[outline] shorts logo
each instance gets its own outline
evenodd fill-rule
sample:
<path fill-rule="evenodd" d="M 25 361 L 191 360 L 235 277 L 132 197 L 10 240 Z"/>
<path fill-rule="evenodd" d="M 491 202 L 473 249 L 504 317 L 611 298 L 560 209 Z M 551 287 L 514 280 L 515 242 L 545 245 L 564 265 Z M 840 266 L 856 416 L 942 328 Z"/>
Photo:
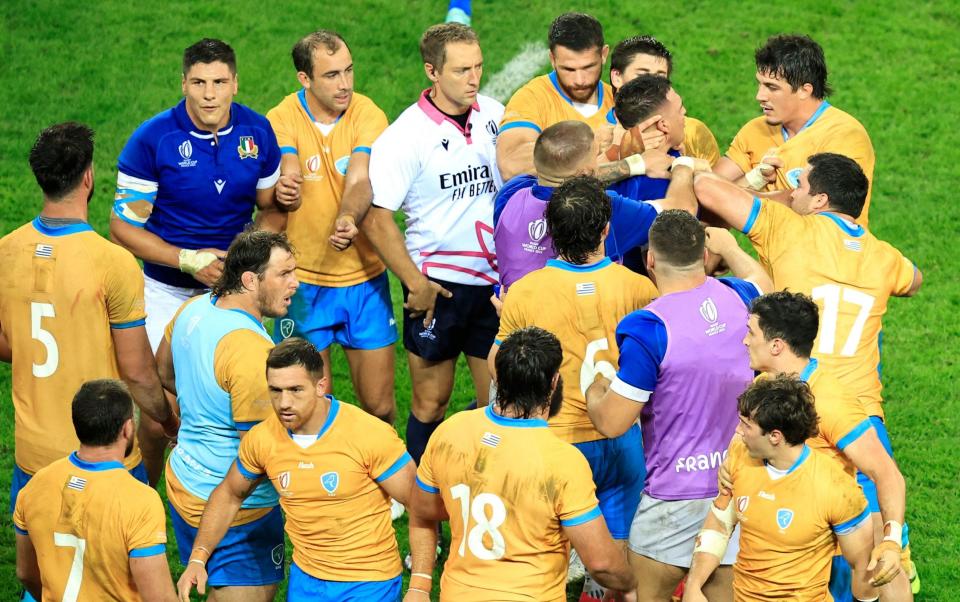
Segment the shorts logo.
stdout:
<path fill-rule="evenodd" d="M 528 227 L 528 233 L 532 241 L 539 242 L 546 234 L 547 226 L 545 218 L 542 218 L 529 222 Z"/>
<path fill-rule="evenodd" d="M 271 558 L 273 562 L 277 567 L 281 567 L 283 564 L 285 553 L 284 544 L 280 544 L 271 549 Z"/>
<path fill-rule="evenodd" d="M 778 526 L 782 531 L 788 528 L 792 521 L 794 516 L 794 511 L 789 509 L 782 508 L 777 510 L 777 514 L 776 518 Z"/>
<path fill-rule="evenodd" d="M 741 513 L 745 512 L 749 504 L 749 496 L 739 496 L 737 499 L 737 512 Z"/>
<path fill-rule="evenodd" d="M 305 165 L 307 169 L 310 173 L 315 173 L 319 171 L 320 165 L 320 155 L 311 155 L 307 160 Z"/>
<path fill-rule="evenodd" d="M 190 140 L 186 140 L 180 144 L 178 148 L 179 153 L 182 159 L 179 163 L 180 167 L 192 167 L 197 164 L 197 160 L 191 160 L 192 152 L 192 144 Z"/>
<path fill-rule="evenodd" d="M 349 165 L 350 158 L 349 154 L 345 156 L 341 157 L 335 161 L 335 168 L 341 175 L 345 176 Z"/>
<path fill-rule="evenodd" d="M 278 475 L 277 481 L 281 489 L 288 489 L 290 482 L 290 471 L 284 471 Z"/>
<path fill-rule="evenodd" d="M 799 188 L 799 177 L 802 172 L 802 168 L 795 168 L 790 170 L 786 174 L 786 178 L 789 185 L 794 189 Z"/>
<path fill-rule="evenodd" d="M 338 487 L 339 483 L 339 474 L 336 472 L 326 472 L 321 477 L 321 484 L 326 492 L 332 496 Z"/>
<path fill-rule="evenodd" d="M 279 327 L 281 336 L 285 339 L 291 336 L 293 332 L 295 323 L 293 319 L 285 318 L 280 321 Z"/>
<path fill-rule="evenodd" d="M 432 340 L 436 340 L 437 338 L 433 331 L 437 319 L 433 318 L 430 323 L 423 331 L 417 335 L 422 338 L 426 338 Z"/>
<path fill-rule="evenodd" d="M 240 136 L 239 139 L 238 154 L 240 159 L 251 158 L 257 159 L 259 150 L 252 136 Z"/>

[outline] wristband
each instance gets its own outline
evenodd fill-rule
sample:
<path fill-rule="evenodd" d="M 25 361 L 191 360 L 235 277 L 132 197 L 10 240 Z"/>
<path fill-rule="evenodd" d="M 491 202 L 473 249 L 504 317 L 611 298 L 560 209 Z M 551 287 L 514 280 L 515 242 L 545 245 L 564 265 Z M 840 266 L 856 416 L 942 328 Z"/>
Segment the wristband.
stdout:
<path fill-rule="evenodd" d="M 726 509 L 721 509 L 717 508 L 715 499 L 711 506 L 711 510 L 714 516 L 721 522 L 728 537 L 732 534 L 736 523 L 736 513 L 732 499 L 728 499 Z"/>
<path fill-rule="evenodd" d="M 188 565 L 190 563 L 196 563 L 202 565 L 200 566 L 205 568 L 206 561 L 199 559 L 193 559 L 193 558 L 188 561 Z"/>
<path fill-rule="evenodd" d="M 408 584 L 408 589 L 410 589 L 429 592 L 432 584 L 432 576 L 424 573 L 411 573 L 411 577 Z"/>
<path fill-rule="evenodd" d="M 207 251 L 199 251 L 195 250 L 181 249 L 179 253 L 179 270 L 192 276 L 201 270 L 205 268 L 218 259 L 216 255 Z"/>
<path fill-rule="evenodd" d="M 713 555 L 722 560 L 727 548 L 729 540 L 727 535 L 711 529 L 702 529 L 699 533 L 696 539 L 694 554 L 699 552 Z"/>
<path fill-rule="evenodd" d="M 693 157 L 685 156 L 681 156 L 674 159 L 671 165 L 671 171 L 679 166 L 684 166 L 689 168 L 695 171 L 696 169 L 695 159 Z"/>
<path fill-rule="evenodd" d="M 884 523 L 884 532 L 887 533 L 887 527 L 889 527 L 889 534 L 885 535 L 882 541 L 890 541 L 896 544 L 902 548 L 902 524 L 893 520 L 889 520 Z"/>
<path fill-rule="evenodd" d="M 624 159 L 628 166 L 629 170 L 631 176 L 635 176 L 644 175 L 646 170 L 645 160 L 643 158 L 641 154 L 633 154 Z"/>
<path fill-rule="evenodd" d="M 413 572 L 415 573 L 411 573 L 411 577 L 420 577 L 425 578 L 431 581 L 432 581 L 433 576 L 429 574 L 423 573 L 419 573 Z"/>
<path fill-rule="evenodd" d="M 430 593 L 427 591 L 417 588 L 409 587 L 407 591 L 409 592 L 413 591 L 421 593 L 429 597 Z"/>

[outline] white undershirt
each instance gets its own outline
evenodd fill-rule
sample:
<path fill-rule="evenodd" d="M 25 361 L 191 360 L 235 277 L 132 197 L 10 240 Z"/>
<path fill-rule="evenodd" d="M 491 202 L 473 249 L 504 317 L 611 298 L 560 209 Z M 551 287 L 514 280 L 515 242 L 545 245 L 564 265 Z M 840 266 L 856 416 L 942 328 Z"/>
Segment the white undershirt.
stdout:
<path fill-rule="evenodd" d="M 584 117 L 587 118 L 591 117 L 598 112 L 599 108 L 596 104 L 588 104 L 584 103 L 572 102 L 573 107 Z"/>
<path fill-rule="evenodd" d="M 319 122 L 314 121 L 314 123 L 324 136 L 329 135 L 332 130 L 335 126 L 336 122 L 330 124 L 326 124 Z"/>
<path fill-rule="evenodd" d="M 781 470 L 774 467 L 770 463 L 765 463 L 768 474 L 772 480 L 778 480 L 786 476 L 790 471 L 790 469 L 785 470 Z"/>
<path fill-rule="evenodd" d="M 305 450 L 317 441 L 317 434 L 309 435 L 291 433 L 291 436 L 294 442 L 299 446 Z"/>

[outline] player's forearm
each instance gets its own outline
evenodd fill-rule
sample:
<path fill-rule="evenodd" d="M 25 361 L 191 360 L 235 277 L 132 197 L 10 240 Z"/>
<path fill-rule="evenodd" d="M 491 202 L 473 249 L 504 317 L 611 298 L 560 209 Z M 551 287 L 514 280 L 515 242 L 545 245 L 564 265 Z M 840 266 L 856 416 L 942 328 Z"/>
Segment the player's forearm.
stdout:
<path fill-rule="evenodd" d="M 604 185 L 610 185 L 631 176 L 630 165 L 623 159 L 618 161 L 602 164 L 597 167 L 595 175 Z"/>
<path fill-rule="evenodd" d="M 411 552 L 411 572 L 432 575 L 434 570 L 438 532 L 437 531 L 438 521 L 424 518 L 420 516 L 411 508 L 409 514 L 409 540 Z"/>
<path fill-rule="evenodd" d="M 747 253 L 737 245 L 732 245 L 724 249 L 721 255 L 735 277 L 753 282 L 765 293 L 769 292 L 773 290 L 773 283 L 769 276 L 760 264 Z"/>
<path fill-rule="evenodd" d="M 691 587 L 700 590 L 713 573 L 720 565 L 720 558 L 710 553 L 698 552 L 694 554 L 691 567 L 688 573 L 685 587 Z"/>
<path fill-rule="evenodd" d="M 536 137 L 532 140 L 512 141 L 502 146 L 498 140 L 497 156 L 497 164 L 504 182 L 520 174 L 537 174 L 533 161 L 533 154 Z"/>
<path fill-rule="evenodd" d="M 902 525 L 905 517 L 905 481 L 891 459 L 890 462 L 891 466 L 879 471 L 874 475 L 867 474 L 875 483 L 877 491 L 878 502 L 881 510 L 881 515 L 884 523 L 892 520 Z"/>
<path fill-rule="evenodd" d="M 348 216 L 352 218 L 355 224 L 360 225 L 366 216 L 371 206 L 373 195 L 372 187 L 368 178 L 364 178 L 354 181 L 347 180 L 345 187 L 340 210 L 338 217 Z"/>
<path fill-rule="evenodd" d="M 698 206 L 696 197 L 693 187 L 693 182 L 694 170 L 688 167 L 682 166 L 678 166 L 672 170 L 671 179 L 665 198 L 662 200 L 661 205 L 664 210 L 671 209 L 680 209 L 696 216 Z"/>
<path fill-rule="evenodd" d="M 409 290 L 416 290 L 427 280 L 410 258 L 402 234 L 393 219 L 392 212 L 379 208 L 374 208 L 368 214 L 362 225 L 362 229 L 389 270 L 394 273 Z"/>
<path fill-rule="evenodd" d="M 257 229 L 272 232 L 285 232 L 288 219 L 288 212 L 279 209 L 274 206 L 269 208 L 257 211 L 254 222 Z"/>
<path fill-rule="evenodd" d="M 180 248 L 163 241 L 160 237 L 144 229 L 133 226 L 113 216 L 110 222 L 110 231 L 111 237 L 114 241 L 127 249 L 138 258 L 151 263 L 170 267 L 179 268 L 179 256 Z"/>
<path fill-rule="evenodd" d="M 591 577 L 598 583 L 606 588 L 622 592 L 631 592 L 635 590 L 637 586 L 637 581 L 627 562 L 624 554 L 619 550 L 619 546 L 615 546 L 617 549 L 611 551 L 611 555 L 612 561 L 610 567 L 604 568 L 588 567 Z"/>

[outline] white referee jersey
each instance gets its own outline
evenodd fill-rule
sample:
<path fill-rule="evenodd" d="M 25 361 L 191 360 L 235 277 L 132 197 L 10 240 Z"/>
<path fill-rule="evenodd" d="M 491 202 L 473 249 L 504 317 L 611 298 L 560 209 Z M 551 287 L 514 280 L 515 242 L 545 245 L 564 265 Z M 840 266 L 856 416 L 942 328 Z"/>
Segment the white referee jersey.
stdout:
<path fill-rule="evenodd" d="M 402 208 L 406 216 L 406 246 L 413 261 L 424 274 L 435 279 L 470 285 L 489 285 L 497 283 L 495 248 L 493 244 L 493 208 L 495 196 L 502 182 L 496 164 L 495 141 L 505 107 L 494 99 L 479 94 L 471 110 L 466 131 L 427 100 L 428 89 L 383 132 L 372 147 L 369 171 L 374 205 L 394 211 Z"/>

